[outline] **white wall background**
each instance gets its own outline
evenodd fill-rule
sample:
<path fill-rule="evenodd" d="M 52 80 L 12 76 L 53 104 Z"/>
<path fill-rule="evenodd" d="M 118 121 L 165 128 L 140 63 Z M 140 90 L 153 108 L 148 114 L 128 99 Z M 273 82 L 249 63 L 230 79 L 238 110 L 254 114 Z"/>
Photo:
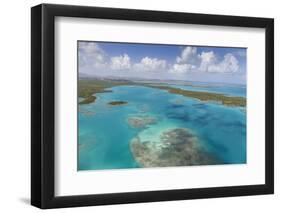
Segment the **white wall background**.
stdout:
<path fill-rule="evenodd" d="M 40 210 L 29 205 L 30 189 L 30 7 L 43 2 L 35 0 L 23 1 L 19 0 L 1 1 L 0 20 L 1 25 L 0 40 L 0 94 L 1 99 L 0 122 L 1 129 L 0 140 L 0 171 L 0 212 L 39 212 Z M 230 213 L 245 212 L 277 212 L 281 207 L 281 170 L 280 166 L 281 158 L 281 133 L 279 129 L 281 125 L 281 98 L 280 94 L 281 86 L 281 76 L 279 71 L 281 67 L 279 59 L 281 52 L 280 40 L 281 34 L 281 17 L 279 1 L 275 0 L 254 1 L 238 0 L 233 1 L 217 0 L 206 1 L 198 0 L 194 1 L 182 0 L 159 1 L 143 0 L 135 1 L 125 0 L 121 1 L 107 0 L 67 0 L 45 0 L 44 3 L 71 4 L 76 4 L 94 6 L 117 7 L 188 12 L 218 14 L 251 16 L 270 17 L 275 18 L 275 96 L 275 173 L 275 195 L 211 199 L 206 199 L 187 201 L 160 202 L 156 203 L 118 205 L 50 210 L 52 212 L 93 212 L 151 212 L 226 212 Z"/>

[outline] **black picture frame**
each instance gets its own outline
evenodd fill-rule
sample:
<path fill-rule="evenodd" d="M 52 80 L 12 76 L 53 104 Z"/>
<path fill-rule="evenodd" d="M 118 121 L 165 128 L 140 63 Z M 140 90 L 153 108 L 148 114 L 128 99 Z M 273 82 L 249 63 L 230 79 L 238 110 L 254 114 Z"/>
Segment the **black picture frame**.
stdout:
<path fill-rule="evenodd" d="M 274 20 L 269 18 L 263 18 L 217 15 L 139 10 L 95 7 L 42 4 L 31 8 L 31 204 L 42 209 L 51 208 L 70 207 L 114 204 L 148 202 L 204 198 L 215 198 L 219 197 L 270 194 L 274 193 Z M 192 24 L 207 25 L 230 26 L 257 28 L 264 28 L 266 33 L 265 64 L 266 103 L 265 168 L 265 184 L 257 185 L 230 186 L 207 188 L 185 189 L 120 193 L 64 196 L 57 197 L 54 195 L 55 183 L 54 147 L 55 119 L 55 108 L 54 61 L 55 57 L 54 50 L 54 21 L 57 16 L 69 17 L 92 18 L 154 22 Z"/>

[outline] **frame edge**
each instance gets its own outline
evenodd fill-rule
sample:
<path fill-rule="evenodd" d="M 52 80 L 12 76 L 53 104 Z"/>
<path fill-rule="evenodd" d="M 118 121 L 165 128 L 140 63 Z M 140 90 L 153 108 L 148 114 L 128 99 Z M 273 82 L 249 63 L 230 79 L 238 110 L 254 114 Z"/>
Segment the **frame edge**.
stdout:
<path fill-rule="evenodd" d="M 274 19 L 268 19 L 267 24 L 265 28 L 265 33 L 266 39 L 265 43 L 266 47 L 266 54 L 265 63 L 266 61 L 265 69 L 266 75 L 265 73 L 266 97 L 266 112 L 265 117 L 266 127 L 265 135 L 266 133 L 265 140 L 265 144 L 266 148 L 265 153 L 266 159 L 265 178 L 265 182 L 267 189 L 270 194 L 274 194 Z"/>
<path fill-rule="evenodd" d="M 41 66 L 42 58 L 41 60 L 42 46 L 42 5 L 38 5 L 31 8 L 31 205 L 41 208 L 42 202 L 42 190 L 41 183 L 42 185 L 41 176 L 42 178 L 41 171 L 42 168 L 41 163 L 41 101 L 41 77 L 42 77 L 41 73 L 42 71 Z"/>

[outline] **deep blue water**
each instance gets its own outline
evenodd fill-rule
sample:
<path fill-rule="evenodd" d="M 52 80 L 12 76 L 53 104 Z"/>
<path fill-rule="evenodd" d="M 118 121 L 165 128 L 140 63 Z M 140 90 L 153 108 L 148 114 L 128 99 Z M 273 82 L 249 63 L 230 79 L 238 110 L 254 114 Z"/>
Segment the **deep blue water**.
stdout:
<path fill-rule="evenodd" d="M 110 88 L 113 93 L 100 93 L 96 95 L 98 97 L 95 103 L 84 105 L 79 105 L 79 140 L 78 163 L 78 170 L 108 169 L 129 168 L 135 168 L 139 166 L 132 155 L 130 149 L 130 141 L 137 135 L 144 140 L 154 140 L 164 131 L 171 128 L 184 127 L 188 128 L 196 135 L 207 150 L 218 158 L 222 164 L 227 164 L 246 163 L 246 114 L 245 110 L 238 107 L 230 107 L 219 104 L 205 102 L 175 94 L 171 94 L 164 90 L 139 86 L 117 86 Z M 225 94 L 246 97 L 246 88 L 215 86 L 209 87 L 197 87 L 173 85 L 178 87 L 202 91 L 221 92 Z M 141 116 L 146 115 L 155 117 L 159 120 L 156 124 L 152 124 L 145 129 L 138 129 L 130 127 L 127 122 L 128 117 L 133 116 Z M 111 106 L 106 103 L 116 100 L 128 101 L 128 105 L 116 106 Z"/>

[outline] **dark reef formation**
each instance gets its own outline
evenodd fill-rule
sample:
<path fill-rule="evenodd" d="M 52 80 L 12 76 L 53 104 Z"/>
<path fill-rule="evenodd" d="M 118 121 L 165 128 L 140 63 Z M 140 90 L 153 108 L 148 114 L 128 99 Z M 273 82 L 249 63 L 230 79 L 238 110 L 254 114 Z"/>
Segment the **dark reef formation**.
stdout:
<path fill-rule="evenodd" d="M 129 103 L 125 101 L 112 101 L 107 104 L 109 105 L 116 106 L 121 105 L 125 105 Z"/>
<path fill-rule="evenodd" d="M 92 111 L 84 109 L 83 109 L 79 107 L 79 113 L 80 113 L 85 116 L 90 117 L 94 116 L 96 113 Z"/>
<path fill-rule="evenodd" d="M 191 133 L 191 131 L 185 128 L 177 128 L 165 131 L 161 134 L 160 141 L 155 142 L 153 141 L 141 141 L 139 137 L 134 138 L 131 142 L 131 150 L 136 161 L 143 167 L 166 167 L 179 166 L 202 165 L 209 165 L 218 164 L 217 159 L 211 154 L 204 150 L 199 141 L 197 137 Z"/>
<path fill-rule="evenodd" d="M 132 116 L 127 119 L 127 123 L 130 124 L 128 125 L 134 128 L 144 128 L 148 126 L 148 125 L 155 124 L 157 123 L 157 119 L 155 117 L 147 116 Z"/>

